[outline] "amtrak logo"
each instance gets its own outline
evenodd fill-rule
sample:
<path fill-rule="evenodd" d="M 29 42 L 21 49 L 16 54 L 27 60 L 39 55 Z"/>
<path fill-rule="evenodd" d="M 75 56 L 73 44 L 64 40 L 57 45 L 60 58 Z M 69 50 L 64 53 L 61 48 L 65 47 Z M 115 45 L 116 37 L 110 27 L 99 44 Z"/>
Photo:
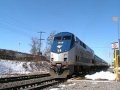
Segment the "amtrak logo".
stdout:
<path fill-rule="evenodd" d="M 61 52 L 61 49 L 62 45 L 58 45 L 57 48 L 58 48 L 57 51 L 60 52 Z"/>
<path fill-rule="evenodd" d="M 62 46 L 63 45 L 58 45 L 57 48 L 61 48 Z"/>
<path fill-rule="evenodd" d="M 58 42 L 58 44 L 63 44 L 63 42 Z"/>

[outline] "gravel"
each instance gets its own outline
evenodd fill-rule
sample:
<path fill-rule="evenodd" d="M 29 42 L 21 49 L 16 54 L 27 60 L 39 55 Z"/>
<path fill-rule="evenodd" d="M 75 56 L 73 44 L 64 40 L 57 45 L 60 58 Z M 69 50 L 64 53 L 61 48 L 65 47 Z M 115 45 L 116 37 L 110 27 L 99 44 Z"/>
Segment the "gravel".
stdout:
<path fill-rule="evenodd" d="M 49 90 L 120 90 L 120 82 L 112 81 L 101 81 L 87 80 L 68 80 L 68 81 L 63 84 L 62 84 L 57 87 L 56 87 Z"/>

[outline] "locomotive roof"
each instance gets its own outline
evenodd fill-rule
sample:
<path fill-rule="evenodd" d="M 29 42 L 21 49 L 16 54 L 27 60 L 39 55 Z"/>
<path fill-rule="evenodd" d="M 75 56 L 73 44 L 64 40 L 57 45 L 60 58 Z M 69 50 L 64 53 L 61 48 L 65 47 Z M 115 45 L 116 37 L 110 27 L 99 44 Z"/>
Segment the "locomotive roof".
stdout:
<path fill-rule="evenodd" d="M 61 33 L 57 33 L 55 36 L 55 37 L 60 36 L 70 36 L 74 35 L 80 42 L 81 40 L 79 38 L 72 33 L 68 32 L 59 32 Z M 95 52 L 89 47 L 85 44 L 87 46 L 87 50 L 88 50 L 93 53 Z"/>
<path fill-rule="evenodd" d="M 56 33 L 55 37 L 58 36 L 69 36 L 74 35 L 72 33 L 68 32 L 61 32 L 57 34 Z"/>
<path fill-rule="evenodd" d="M 68 32 L 59 32 L 61 33 L 57 33 L 55 36 L 55 37 L 60 36 L 70 36 L 74 35 L 78 40 L 82 42 L 79 38 L 72 33 Z M 92 52 L 93 53 L 95 52 L 83 42 L 86 46 L 88 51 Z"/>

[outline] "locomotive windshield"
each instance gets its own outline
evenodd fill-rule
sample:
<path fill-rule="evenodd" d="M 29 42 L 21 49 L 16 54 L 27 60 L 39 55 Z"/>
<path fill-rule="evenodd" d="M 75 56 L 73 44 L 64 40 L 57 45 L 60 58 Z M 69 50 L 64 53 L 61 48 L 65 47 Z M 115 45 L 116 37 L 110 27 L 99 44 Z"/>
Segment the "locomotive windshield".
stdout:
<path fill-rule="evenodd" d="M 62 37 L 60 36 L 58 36 L 54 38 L 55 41 L 60 40 L 61 40 Z"/>
<path fill-rule="evenodd" d="M 51 49 L 52 52 L 60 53 L 65 52 L 73 48 L 75 40 L 74 39 L 74 35 L 70 33 L 66 32 L 61 32 L 63 33 L 59 33 L 55 35 L 53 43 Z"/>
<path fill-rule="evenodd" d="M 71 36 L 66 36 L 60 37 L 62 36 L 58 36 L 54 38 L 55 41 L 62 40 L 71 40 Z"/>
<path fill-rule="evenodd" d="M 71 36 L 63 36 L 63 40 L 71 40 Z"/>

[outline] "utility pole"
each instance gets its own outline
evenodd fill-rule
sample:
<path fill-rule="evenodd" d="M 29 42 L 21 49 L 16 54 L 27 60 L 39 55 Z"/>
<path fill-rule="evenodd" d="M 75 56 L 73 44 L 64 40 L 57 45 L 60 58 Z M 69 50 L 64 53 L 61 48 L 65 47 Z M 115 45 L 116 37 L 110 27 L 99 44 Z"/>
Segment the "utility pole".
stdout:
<path fill-rule="evenodd" d="M 41 41 L 45 39 L 43 39 L 41 38 L 42 34 L 42 33 L 46 33 L 44 32 L 37 32 L 40 34 L 39 41 L 40 41 L 39 44 L 39 55 L 41 55 Z"/>
<path fill-rule="evenodd" d="M 117 23 L 118 33 L 118 45 L 119 43 L 118 48 L 118 55 L 116 55 L 116 80 L 119 80 L 118 73 L 119 62 L 120 56 L 120 37 L 119 24 L 119 17 L 117 16 L 113 16 L 113 21 Z M 115 51 L 115 53 L 116 53 L 116 52 Z"/>
<path fill-rule="evenodd" d="M 118 46 L 119 52 L 119 57 L 120 55 L 120 36 L 119 23 L 119 17 L 117 16 L 113 16 L 113 21 L 117 23 L 117 28 L 118 28 L 117 32 L 118 30 L 118 40 L 119 48 Z"/>

